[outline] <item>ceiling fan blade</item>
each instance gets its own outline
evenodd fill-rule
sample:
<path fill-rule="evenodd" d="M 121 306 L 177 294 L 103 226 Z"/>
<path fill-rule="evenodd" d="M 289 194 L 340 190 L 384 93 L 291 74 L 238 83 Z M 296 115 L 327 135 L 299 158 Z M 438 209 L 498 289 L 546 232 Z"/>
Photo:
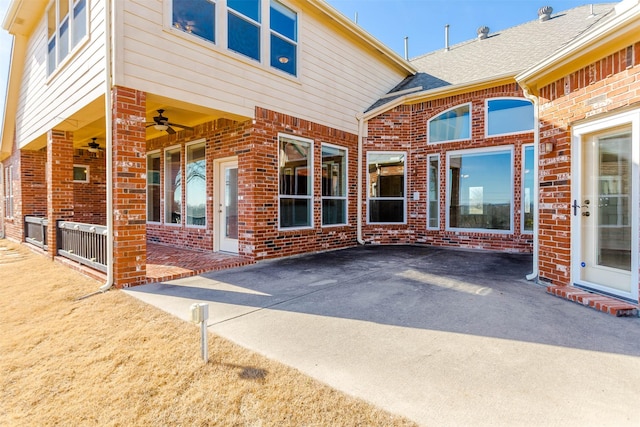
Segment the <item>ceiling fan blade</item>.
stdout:
<path fill-rule="evenodd" d="M 167 133 L 171 135 L 176 133 L 174 129 L 170 126 L 168 126 L 166 130 Z"/>

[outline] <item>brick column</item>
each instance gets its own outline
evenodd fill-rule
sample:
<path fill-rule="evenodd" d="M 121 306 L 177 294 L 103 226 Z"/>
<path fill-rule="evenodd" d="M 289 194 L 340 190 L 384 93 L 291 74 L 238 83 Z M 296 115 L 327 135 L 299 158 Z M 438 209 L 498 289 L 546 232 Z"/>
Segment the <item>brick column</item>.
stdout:
<path fill-rule="evenodd" d="M 50 130 L 47 135 L 47 166 L 46 170 L 47 194 L 47 208 L 49 225 L 47 231 L 48 252 L 53 258 L 57 253 L 57 229 L 56 222 L 61 219 L 68 220 L 73 219 L 74 214 L 73 175 L 73 133 L 56 130 Z"/>
<path fill-rule="evenodd" d="M 113 136 L 112 140 L 113 166 L 113 209 L 114 283 L 116 287 L 134 286 L 145 283 L 146 279 L 146 129 L 145 124 L 146 102 L 146 93 L 122 87 L 114 87 L 113 92 Z"/>

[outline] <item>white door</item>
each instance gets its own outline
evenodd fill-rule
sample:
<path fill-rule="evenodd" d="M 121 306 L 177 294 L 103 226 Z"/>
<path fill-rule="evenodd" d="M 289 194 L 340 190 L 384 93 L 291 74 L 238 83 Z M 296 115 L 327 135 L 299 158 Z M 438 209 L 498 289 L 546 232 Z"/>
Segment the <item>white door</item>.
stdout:
<path fill-rule="evenodd" d="M 220 251 L 234 253 L 238 253 L 238 171 L 237 160 L 232 160 L 219 163 L 217 177 L 218 188 L 216 201 L 214 201 L 217 214 L 217 246 Z"/>
<path fill-rule="evenodd" d="M 638 189 L 637 168 L 634 161 L 638 151 L 633 148 L 632 126 L 629 124 L 597 130 L 579 135 L 575 146 L 577 154 L 573 159 L 579 163 L 578 172 L 575 176 L 579 178 L 574 185 L 574 198 L 572 207 L 574 240 L 573 257 L 573 280 L 578 285 L 633 301 L 637 301 L 638 295 L 637 263 L 638 257 L 638 236 L 637 229 L 638 200 L 636 196 Z"/>

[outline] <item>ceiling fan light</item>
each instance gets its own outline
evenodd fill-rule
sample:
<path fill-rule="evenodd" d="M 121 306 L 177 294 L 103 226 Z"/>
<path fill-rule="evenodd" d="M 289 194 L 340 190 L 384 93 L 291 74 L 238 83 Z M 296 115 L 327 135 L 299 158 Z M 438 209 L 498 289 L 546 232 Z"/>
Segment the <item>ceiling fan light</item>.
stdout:
<path fill-rule="evenodd" d="M 89 152 L 94 153 L 98 153 L 99 151 L 99 149 L 94 147 L 89 147 L 88 150 Z"/>
<path fill-rule="evenodd" d="M 159 131 L 166 131 L 168 128 L 168 126 L 163 124 L 156 124 L 155 126 L 154 124 L 154 129 L 158 130 Z"/>

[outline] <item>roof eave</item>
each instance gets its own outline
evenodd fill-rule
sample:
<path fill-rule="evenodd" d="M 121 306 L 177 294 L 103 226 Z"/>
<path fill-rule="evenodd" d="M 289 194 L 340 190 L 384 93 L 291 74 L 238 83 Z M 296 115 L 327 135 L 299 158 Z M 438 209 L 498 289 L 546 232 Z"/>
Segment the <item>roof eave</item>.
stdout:
<path fill-rule="evenodd" d="M 554 80 L 559 71 L 565 70 L 571 66 L 580 66 L 578 59 L 585 58 L 591 54 L 603 49 L 611 50 L 617 49 L 619 44 L 624 43 L 637 32 L 628 31 L 635 28 L 640 31 L 640 0 L 637 4 L 624 10 L 617 16 L 593 31 L 582 36 L 564 46 L 546 58 L 515 76 L 516 81 L 523 87 L 531 88 L 549 83 Z M 594 62 L 590 59 L 585 60 L 589 63 Z M 615 37 L 618 43 L 613 43 Z M 620 35 L 625 36 L 620 39 Z"/>
<path fill-rule="evenodd" d="M 466 93 L 487 88 L 515 82 L 513 72 L 509 72 L 501 75 L 484 78 L 479 80 L 425 90 L 418 92 L 412 92 L 397 98 L 372 110 L 365 112 L 363 118 L 365 121 L 377 116 L 400 105 L 407 104 L 412 104 L 459 94 Z"/>
<path fill-rule="evenodd" d="M 364 42 L 387 57 L 396 65 L 400 67 L 409 73 L 413 74 L 417 73 L 417 69 L 408 61 L 378 40 L 358 25 L 344 15 L 324 0 L 309 0 L 307 1 L 319 10 L 327 15 Z"/>

